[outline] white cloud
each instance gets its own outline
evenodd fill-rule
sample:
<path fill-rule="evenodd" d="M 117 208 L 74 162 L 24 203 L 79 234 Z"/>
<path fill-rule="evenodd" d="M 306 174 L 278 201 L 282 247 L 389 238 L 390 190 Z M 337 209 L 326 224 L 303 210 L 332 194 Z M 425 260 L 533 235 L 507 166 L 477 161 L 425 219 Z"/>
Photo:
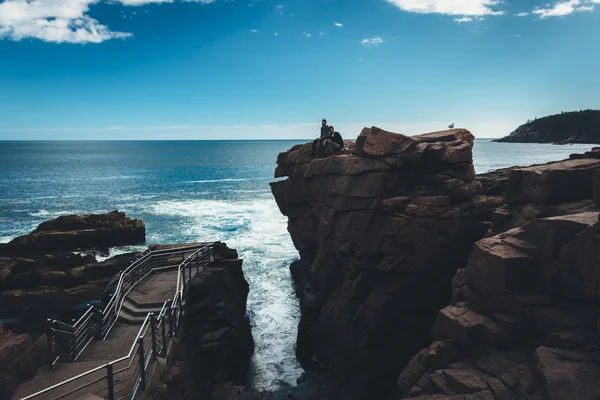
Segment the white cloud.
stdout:
<path fill-rule="evenodd" d="M 336 22 L 333 24 L 337 27 L 343 27 L 343 24 L 338 22 Z"/>
<path fill-rule="evenodd" d="M 520 17 L 522 17 L 530 15 L 530 13 L 528 12 L 520 12 L 516 14 L 515 15 L 515 16 Z"/>
<path fill-rule="evenodd" d="M 274 36 L 279 36 L 279 34 L 280 33 L 276 32 L 275 31 Z"/>
<path fill-rule="evenodd" d="M 500 0 L 386 0 L 407 12 L 444 14 L 449 15 L 468 16 L 501 15 L 503 11 L 497 9 L 501 2 Z"/>
<path fill-rule="evenodd" d="M 382 43 L 384 43 L 384 41 L 381 37 L 377 36 L 370 39 L 368 39 L 366 38 L 359 42 L 364 46 L 376 46 Z"/>
<path fill-rule="evenodd" d="M 255 29 L 251 29 L 250 32 L 252 33 L 256 33 L 259 31 Z"/>
<path fill-rule="evenodd" d="M 281 15 L 285 14 L 284 13 L 284 11 L 285 5 L 278 5 L 275 7 L 277 12 Z"/>
<path fill-rule="evenodd" d="M 544 8 L 540 7 L 533 10 L 532 13 L 537 15 L 543 19 L 554 17 L 559 17 L 569 15 L 578 12 L 589 12 L 594 11 L 593 3 L 600 3 L 600 0 L 569 0 L 565 1 L 561 1 L 557 2 L 552 5 L 548 5 Z"/>
<path fill-rule="evenodd" d="M 460 23 L 468 22 L 472 22 L 473 20 L 473 18 L 471 17 L 462 17 L 460 18 L 455 18 L 454 21 Z"/>
<path fill-rule="evenodd" d="M 309 38 L 313 35 L 310 33 L 304 32 L 301 34 L 308 38 Z"/>
<path fill-rule="evenodd" d="M 0 5 L 0 39 L 8 39 L 16 41 L 24 39 L 33 38 L 48 42 L 61 43 L 98 43 L 112 39 L 122 39 L 132 37 L 132 33 L 112 31 L 108 27 L 89 15 L 90 6 L 107 0 L 4 0 Z M 152 3 L 171 3 L 175 0 L 114 0 L 125 6 L 139 6 Z M 216 0 L 195 0 L 199 3 L 208 4 Z"/>

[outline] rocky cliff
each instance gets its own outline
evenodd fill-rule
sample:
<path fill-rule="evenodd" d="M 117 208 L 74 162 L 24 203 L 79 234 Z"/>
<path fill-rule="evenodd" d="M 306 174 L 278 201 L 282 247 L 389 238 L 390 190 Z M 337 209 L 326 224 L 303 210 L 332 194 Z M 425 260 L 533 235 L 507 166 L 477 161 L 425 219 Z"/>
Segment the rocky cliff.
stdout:
<path fill-rule="evenodd" d="M 117 256 L 102 262 L 97 262 L 94 256 L 73 252 L 111 246 L 138 244 L 145 241 L 145 227 L 142 221 L 129 218 L 122 212 L 115 211 L 104 214 L 88 214 L 63 216 L 43 223 L 30 234 L 16 238 L 7 244 L 0 246 L 0 318 L 17 318 L 23 321 L 24 330 L 29 332 L 44 329 L 46 318 L 58 318 L 60 314 L 82 303 L 93 300 L 98 300 L 111 277 L 128 266 L 139 255 L 134 253 Z"/>
<path fill-rule="evenodd" d="M 478 194 L 482 185 L 476 180 L 472 160 L 473 137 L 467 130 L 457 129 L 409 137 L 373 127 L 364 129 L 357 139 L 354 152 L 322 158 L 311 157 L 311 144 L 298 145 L 278 157 L 275 176 L 288 178 L 271 184 L 273 194 L 282 213 L 288 217 L 288 229 L 301 258 L 291 268 L 301 304 L 301 316 L 297 345 L 297 357 L 304 367 L 343 381 L 348 390 L 340 396 L 347 399 L 384 399 L 394 397 L 394 383 L 401 370 L 426 340 L 439 309 L 450 300 L 452 278 L 457 269 L 463 267 L 472 244 L 484 236 L 489 227 L 488 219 L 497 204 Z"/>
<path fill-rule="evenodd" d="M 224 243 L 215 244 L 217 259 L 202 271 L 192 282 L 187 300 L 187 310 L 183 342 L 178 346 L 175 364 L 164 377 L 164 381 L 153 394 L 153 399 L 186 399 L 193 398 L 208 399 L 219 398 L 218 392 L 224 390 L 220 387 L 239 386 L 241 391 L 247 383 L 250 362 L 254 349 L 254 345 L 249 321 L 246 315 L 246 306 L 249 287 L 242 269 L 242 260 L 238 258 L 237 250 L 229 249 Z"/>
<path fill-rule="evenodd" d="M 497 140 L 499 142 L 526 143 L 557 143 L 561 144 L 572 143 L 600 143 L 600 110 L 585 110 L 577 112 L 567 112 L 529 121 L 521 126 L 504 138 Z"/>
<path fill-rule="evenodd" d="M 418 353 L 400 375 L 398 381 L 398 397 L 425 400 L 508 399 L 590 400 L 600 398 L 600 355 L 598 348 L 600 337 L 600 165 L 593 151 L 582 155 L 573 155 L 570 160 L 504 171 L 502 188 L 505 204 L 494 213 L 494 223 L 488 237 L 477 242 L 470 253 L 466 267 L 458 271 L 453 280 L 453 298 L 450 304 L 441 310 L 432 329 L 433 344 Z"/>

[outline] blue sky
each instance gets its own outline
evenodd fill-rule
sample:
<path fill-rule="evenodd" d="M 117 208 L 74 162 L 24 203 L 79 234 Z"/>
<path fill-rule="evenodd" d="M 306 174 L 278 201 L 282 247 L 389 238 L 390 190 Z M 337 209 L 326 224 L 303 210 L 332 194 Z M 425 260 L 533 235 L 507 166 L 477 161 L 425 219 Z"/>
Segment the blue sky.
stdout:
<path fill-rule="evenodd" d="M 502 137 L 528 119 L 564 111 L 600 107 L 600 0 L 537 1 L 449 0 L 220 0 L 188 1 L 132 0 L 3 0 L 0 5 L 0 140 L 23 139 L 264 139 L 315 137 L 321 117 L 327 117 L 346 138 L 357 136 L 363 126 L 375 125 L 402 133 L 413 134 L 446 128 L 450 122 L 469 129 L 478 137 Z"/>

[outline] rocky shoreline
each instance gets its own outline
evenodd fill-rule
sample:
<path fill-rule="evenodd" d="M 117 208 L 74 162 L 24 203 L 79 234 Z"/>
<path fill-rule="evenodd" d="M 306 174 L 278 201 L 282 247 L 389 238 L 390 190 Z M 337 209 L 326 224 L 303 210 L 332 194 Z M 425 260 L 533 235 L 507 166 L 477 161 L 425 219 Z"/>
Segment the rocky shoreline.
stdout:
<path fill-rule="evenodd" d="M 298 358 L 305 369 L 342 384 L 343 390 L 323 398 L 356 399 L 398 399 L 407 396 L 422 399 L 594 399 L 600 388 L 595 372 L 598 367 L 598 282 L 600 274 L 599 222 L 600 206 L 600 153 L 597 149 L 564 161 L 537 166 L 510 168 L 475 177 L 472 161 L 473 138 L 467 130 L 453 130 L 409 137 L 373 128 L 365 129 L 357 139 L 355 153 L 314 159 L 308 144 L 296 146 L 279 156 L 275 176 L 288 178 L 271 184 L 280 211 L 288 217 L 288 229 L 302 259 L 290 267 L 302 305 L 297 347 Z M 580 372 L 589 367 L 590 378 L 567 374 L 571 367 Z"/>
<path fill-rule="evenodd" d="M 40 368 L 47 368 L 48 358 L 45 330 L 47 318 L 58 319 L 67 323 L 80 316 L 86 309 L 78 306 L 93 303 L 102 309 L 119 272 L 127 268 L 141 253 L 121 254 L 98 263 L 90 253 L 110 247 L 143 244 L 145 240 L 145 227 L 142 221 L 129 218 L 122 212 L 115 211 L 105 214 L 67 215 L 41 224 L 30 234 L 16 238 L 7 244 L 0 245 L 0 290 L 1 318 L 18 317 L 21 322 L 14 327 L 19 333 L 9 331 L 0 326 L 0 399 L 9 399 L 14 389 L 33 377 Z M 190 393 L 206 398 L 213 398 L 212 392 L 228 385 L 246 386 L 254 346 L 249 321 L 246 315 L 246 305 L 249 288 L 236 250 L 228 248 L 225 243 L 214 243 L 213 247 L 217 260 L 206 268 L 191 282 L 185 335 L 176 352 L 174 365 L 165 374 L 152 392 L 153 399 L 183 398 Z M 174 245 L 151 245 L 148 249 L 161 249 L 194 245 L 186 243 Z"/>
<path fill-rule="evenodd" d="M 248 380 L 254 346 L 246 309 L 249 288 L 237 252 L 223 244 L 216 245 L 221 262 L 201 273 L 192 284 L 185 335 L 171 366 L 150 397 L 161 400 L 190 398 L 256 400 L 303 399 L 321 400 L 414 399 L 425 400 L 598 399 L 600 383 L 600 148 L 556 162 L 527 167 L 516 167 L 475 175 L 472 156 L 473 136 L 465 129 L 456 129 L 408 137 L 374 127 L 365 129 L 345 154 L 313 158 L 310 142 L 279 154 L 275 176 L 285 178 L 270 185 L 280 211 L 288 217 L 288 229 L 301 258 L 290 267 L 301 307 L 296 354 L 305 371 L 297 386 L 267 393 L 251 390 Z M 94 248 L 144 243 L 145 224 L 116 211 L 100 215 L 66 216 L 41 224 L 35 231 L 0 247 L 0 303 L 6 316 L 20 315 L 27 319 L 23 331 L 37 334 L 17 334 L 0 329 L 0 398 L 9 398 L 12 389 L 28 379 L 47 361 L 43 323 L 48 317 L 67 317 L 78 304 L 102 299 L 114 276 L 140 254 L 124 254 L 99 263 L 84 251 Z"/>

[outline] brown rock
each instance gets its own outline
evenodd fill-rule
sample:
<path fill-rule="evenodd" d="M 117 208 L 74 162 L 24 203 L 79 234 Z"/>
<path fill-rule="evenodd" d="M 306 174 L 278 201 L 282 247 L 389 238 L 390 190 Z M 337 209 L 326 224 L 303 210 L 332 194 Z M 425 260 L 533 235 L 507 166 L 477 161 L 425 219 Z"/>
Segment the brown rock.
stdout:
<path fill-rule="evenodd" d="M 510 171 L 506 190 L 505 202 L 512 204 L 532 202 L 538 204 L 554 204 L 592 198 L 593 178 L 595 171 L 600 168 L 600 160 L 590 159 L 570 160 L 524 168 L 515 169 Z"/>
<path fill-rule="evenodd" d="M 468 130 L 464 129 L 450 129 L 448 130 L 440 131 L 428 133 L 412 136 L 412 138 L 421 142 L 429 143 L 438 142 L 448 142 L 463 141 L 467 143 L 473 143 L 474 137 Z"/>
<path fill-rule="evenodd" d="M 433 337 L 437 340 L 449 340 L 461 346 L 465 346 L 481 344 L 498 345 L 500 346 L 509 344 L 510 339 L 509 335 L 502 327 L 492 320 L 464 306 L 449 306 L 440 311 L 439 315 L 432 330 Z"/>
<path fill-rule="evenodd" d="M 399 134 L 386 131 L 376 127 L 372 127 L 371 129 L 365 128 L 361 133 L 356 142 L 356 151 L 359 156 L 378 156 L 399 155 L 410 151 L 415 148 L 416 143 L 412 138 Z"/>
<path fill-rule="evenodd" d="M 145 239 L 145 227 L 143 221 L 127 218 L 123 212 L 114 211 L 106 214 L 89 214 L 61 216 L 54 220 L 47 221 L 39 225 L 37 229 L 27 235 L 15 238 L 2 249 L 4 254 L 18 254 L 48 251 L 71 250 L 98 247 L 108 247 L 143 243 Z"/>
<path fill-rule="evenodd" d="M 289 179 L 271 184 L 273 194 L 282 213 L 288 216 L 288 230 L 301 258 L 291 268 L 301 306 L 301 318 L 298 331 L 297 356 L 305 370 L 317 370 L 350 383 L 347 400 L 390 397 L 395 391 L 393 383 L 403 367 L 421 346 L 441 307 L 450 300 L 450 282 L 455 271 L 464 265 L 469 247 L 484 234 L 473 214 L 473 199 L 481 184 L 473 181 L 472 135 L 463 129 L 434 133 L 415 139 L 376 128 L 365 129 L 356 140 L 356 155 L 341 155 L 315 159 L 297 157 L 307 146 L 297 147 L 278 159 L 278 173 L 284 170 Z"/>
<path fill-rule="evenodd" d="M 600 380 L 600 368 L 591 355 L 585 353 L 554 349 L 546 347 L 540 347 L 534 352 L 537 360 L 537 368 L 542 378 L 546 391 L 546 398 L 552 400 L 597 400 L 600 393 L 598 383 Z"/>

